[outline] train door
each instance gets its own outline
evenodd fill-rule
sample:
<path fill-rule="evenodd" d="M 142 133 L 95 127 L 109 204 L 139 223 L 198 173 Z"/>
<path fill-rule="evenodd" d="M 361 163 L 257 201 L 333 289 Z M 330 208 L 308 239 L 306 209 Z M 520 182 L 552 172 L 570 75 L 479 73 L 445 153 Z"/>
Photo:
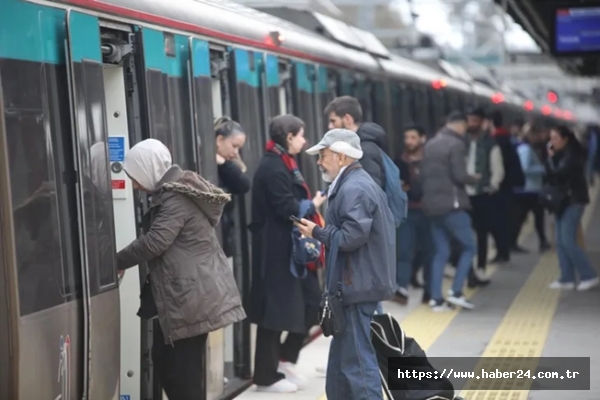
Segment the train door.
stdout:
<path fill-rule="evenodd" d="M 120 334 L 118 281 L 116 274 L 113 205 L 110 186 L 109 157 L 112 151 L 108 129 L 99 22 L 96 17 L 70 10 L 67 12 L 68 50 L 68 66 L 73 122 L 73 142 L 77 176 L 77 206 L 79 217 L 80 244 L 83 287 L 83 334 L 81 340 L 83 359 L 80 365 L 83 376 L 83 398 L 98 399 L 118 399 Z M 68 337 L 63 340 L 66 346 Z"/>
<path fill-rule="evenodd" d="M 108 151 L 114 220 L 116 251 L 121 250 L 137 238 L 137 216 L 141 206 L 139 200 L 135 196 L 131 182 L 123 170 L 124 157 L 129 148 L 141 139 L 136 137 L 141 131 L 139 117 L 139 88 L 136 76 L 136 61 L 134 57 L 135 33 L 131 26 L 100 21 L 101 47 L 103 58 L 102 80 L 105 102 Z M 139 308 L 140 281 L 139 266 L 129 268 L 120 281 L 119 287 L 120 307 L 120 397 L 135 400 L 142 398 L 141 388 L 142 368 L 141 324 L 136 315 Z"/>
<path fill-rule="evenodd" d="M 192 112 L 194 124 L 194 129 L 200 162 L 199 172 L 217 186 L 219 182 L 216 160 L 216 145 L 214 133 L 214 121 L 227 113 L 227 89 L 223 87 L 223 80 L 219 78 L 224 75 L 226 64 L 223 52 L 212 49 L 207 41 L 190 37 L 191 71 Z M 205 363 L 208 367 L 206 371 L 206 400 L 218 399 L 223 393 L 225 388 L 225 380 L 228 376 L 229 367 L 231 363 L 232 343 L 231 344 L 232 328 L 228 327 L 210 333 L 207 340 Z M 219 239 L 223 240 L 221 233 L 219 231 Z M 230 264 L 233 269 L 233 263 L 231 259 Z"/>
<path fill-rule="evenodd" d="M 203 88 L 192 84 L 192 78 L 196 84 L 196 79 L 206 72 L 206 61 L 200 57 L 192 57 L 192 51 L 207 56 L 206 52 L 195 47 L 196 45 L 188 36 L 142 27 L 137 37 L 141 49 L 136 52 L 139 56 L 140 79 L 143 83 L 143 127 L 144 135 L 138 139 L 149 137 L 160 140 L 170 150 L 174 164 L 178 164 L 184 170 L 198 171 L 202 166 L 203 161 L 207 169 L 207 178 L 211 179 L 210 157 L 206 157 L 206 153 L 199 150 L 197 141 L 202 133 L 201 143 L 210 146 L 213 135 L 209 133 L 209 139 L 205 140 L 205 132 L 195 131 L 205 126 L 197 124 L 205 114 L 197 114 L 197 109 L 192 106 L 205 100 Z M 143 373 L 142 398 L 160 399 L 164 397 L 160 380 L 153 373 L 151 354 L 152 343 L 160 338 L 160 327 L 156 319 L 149 322 L 142 322 L 143 348 Z M 206 391 L 206 377 L 199 377 L 203 386 L 199 397 L 204 398 Z M 145 280 L 148 268 L 142 267 L 140 277 Z M 205 363 L 205 354 L 198 354 L 199 362 Z M 212 118 L 210 118 L 210 131 L 212 134 Z M 212 180 L 216 179 L 213 171 Z"/>
<path fill-rule="evenodd" d="M 297 116 L 303 120 L 305 124 L 305 137 L 307 141 L 306 147 L 309 147 L 317 143 L 322 136 L 320 127 L 317 121 L 315 106 L 317 95 L 315 90 L 317 78 L 315 65 L 301 62 L 294 62 L 293 67 L 293 85 L 292 85 L 294 104 L 294 108 Z M 303 152 L 299 156 L 299 167 L 309 187 L 313 191 L 324 189 L 322 179 L 315 159 Z"/>
<path fill-rule="evenodd" d="M 260 69 L 257 61 L 262 59 L 262 53 L 254 52 L 248 50 L 231 48 L 227 54 L 230 60 L 229 79 L 231 114 L 232 118 L 241 124 L 247 135 L 247 140 L 241 152 L 242 157 L 247 169 L 246 173 L 250 178 L 254 175 L 264 151 L 265 144 L 264 117 L 260 99 L 261 81 Z M 234 196 L 237 255 L 234 259 L 234 273 L 244 304 L 248 304 L 250 295 L 251 273 L 251 260 L 249 231 L 245 228 L 250 224 L 251 207 L 250 194 Z M 241 380 L 246 380 L 252 377 L 253 343 L 250 324 L 248 319 L 234 324 L 234 375 Z"/>

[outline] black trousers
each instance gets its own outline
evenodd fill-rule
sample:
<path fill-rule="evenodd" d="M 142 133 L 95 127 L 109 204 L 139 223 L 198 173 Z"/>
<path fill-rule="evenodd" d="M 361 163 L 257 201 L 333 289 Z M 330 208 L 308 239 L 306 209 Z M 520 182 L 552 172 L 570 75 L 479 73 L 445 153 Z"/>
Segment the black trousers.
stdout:
<path fill-rule="evenodd" d="M 510 189 L 502 189 L 490 195 L 491 207 L 491 211 L 490 216 L 492 219 L 490 226 L 491 233 L 496 243 L 497 253 L 497 257 L 507 260 L 510 258 L 510 222 L 512 202 L 514 201 L 514 196 Z"/>
<path fill-rule="evenodd" d="M 204 365 L 205 361 L 207 334 L 174 341 L 173 345 L 165 343 L 163 334 L 157 323 L 155 327 L 154 340 L 152 354 L 154 365 L 154 372 L 169 400 L 201 400 L 205 398 L 204 376 L 205 372 Z"/>
<path fill-rule="evenodd" d="M 318 307 L 307 306 L 305 316 L 305 323 L 308 331 L 304 333 L 288 333 L 285 342 L 281 344 L 281 331 L 275 331 L 263 328 L 258 325 L 256 339 L 254 375 L 254 383 L 258 386 L 269 386 L 285 378 L 285 375 L 277 371 L 280 360 L 292 363 L 296 363 L 309 331 L 311 327 L 317 325 L 318 321 Z"/>
<path fill-rule="evenodd" d="M 518 244 L 518 239 L 523 225 L 530 211 L 534 214 L 534 222 L 540 245 L 541 246 L 548 244 L 545 232 L 544 209 L 539 203 L 538 194 L 534 193 L 523 193 L 521 194 L 515 195 L 513 224 L 511 235 L 511 246 L 514 247 Z"/>
<path fill-rule="evenodd" d="M 492 211 L 491 208 L 491 199 L 489 194 L 482 194 L 480 195 L 470 196 L 470 198 L 472 209 L 471 214 L 473 227 L 476 233 L 477 241 L 477 249 L 478 253 L 477 262 L 478 269 L 485 269 L 487 263 L 488 251 L 488 237 L 491 227 L 491 221 L 490 216 Z"/>

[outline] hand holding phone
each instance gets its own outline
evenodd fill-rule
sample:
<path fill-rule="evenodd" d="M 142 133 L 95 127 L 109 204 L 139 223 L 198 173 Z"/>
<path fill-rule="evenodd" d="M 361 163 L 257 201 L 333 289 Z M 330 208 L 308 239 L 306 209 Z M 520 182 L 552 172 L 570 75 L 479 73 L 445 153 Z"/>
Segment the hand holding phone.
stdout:
<path fill-rule="evenodd" d="M 293 215 L 292 214 L 289 218 L 291 221 L 299 224 L 303 224 L 302 223 L 301 219 Z"/>

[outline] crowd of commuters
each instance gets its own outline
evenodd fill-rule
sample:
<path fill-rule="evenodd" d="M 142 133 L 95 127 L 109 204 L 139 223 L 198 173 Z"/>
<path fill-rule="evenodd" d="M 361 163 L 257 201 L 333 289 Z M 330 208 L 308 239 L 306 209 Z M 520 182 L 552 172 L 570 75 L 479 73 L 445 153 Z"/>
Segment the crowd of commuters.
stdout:
<path fill-rule="evenodd" d="M 294 368 L 310 329 L 318 324 L 324 298 L 338 303 L 344 326 L 332 339 L 327 368 L 326 392 L 329 399 L 382 399 L 377 357 L 370 341 L 370 321 L 385 299 L 407 304 L 410 286 L 423 288 L 422 301 L 437 313 L 456 306 L 472 310 L 475 306 L 464 296 L 464 288 L 488 285 L 487 263 L 509 263 L 512 254 L 529 251 L 519 246 L 519 235 L 529 213 L 533 214 L 541 253 L 550 248 L 545 225 L 549 213 L 555 221 L 555 244 L 560 266 L 560 276 L 549 288 L 588 290 L 600 284 L 598 276 L 577 239 L 585 206 L 589 203 L 588 188 L 597 169 L 598 129 L 590 126 L 585 146 L 567 126 L 545 127 L 532 122 L 515 121 L 506 129 L 501 113 L 475 108 L 450 114 L 439 132 L 429 132 L 417 125 L 406 126 L 398 136 L 403 138 L 402 151 L 395 156 L 399 183 L 409 199 L 405 218 L 398 228 L 386 192 L 390 175 L 386 168 L 386 133 L 381 126 L 364 120 L 359 101 L 347 96 L 334 99 L 323 111 L 330 128 L 319 143 L 306 150 L 305 123 L 294 115 L 283 115 L 271 119 L 268 143 L 254 176 L 249 178 L 239 153 L 247 140 L 242 125 L 224 116 L 215 123 L 216 157 L 219 181 L 216 186 L 192 171 L 183 171 L 172 162 L 169 150 L 154 138 L 137 143 L 127 154 L 123 166 L 135 188 L 151 195 L 150 226 L 147 232 L 117 254 L 119 272 L 145 261 L 152 265 L 141 295 L 140 318 L 158 319 L 159 330 L 153 353 L 155 369 L 170 400 L 190 400 L 199 390 L 202 355 L 208 333 L 247 318 L 257 326 L 254 380 L 259 392 L 288 393 L 303 389 L 307 382 Z M 248 303 L 243 306 L 230 265 L 235 252 L 235 222 L 232 195 L 241 195 L 251 191 L 252 287 Z M 323 192 L 309 187 L 295 159 L 304 151 L 314 158 L 329 189 Z M 443 294 L 442 283 L 448 264 L 455 269 L 451 290 Z M 490 234 L 497 250 L 494 258 L 489 261 L 488 242 Z M 327 282 L 319 282 L 319 269 L 326 269 Z"/>

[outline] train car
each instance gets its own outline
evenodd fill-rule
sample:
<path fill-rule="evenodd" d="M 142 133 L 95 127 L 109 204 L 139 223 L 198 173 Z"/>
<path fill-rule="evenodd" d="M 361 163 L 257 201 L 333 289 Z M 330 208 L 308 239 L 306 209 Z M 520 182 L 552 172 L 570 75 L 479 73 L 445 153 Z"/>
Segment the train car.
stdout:
<path fill-rule="evenodd" d="M 115 253 L 144 231 L 148 198 L 136 195 L 121 166 L 128 147 L 145 138 L 158 138 L 168 146 L 176 163 L 218 183 L 213 126 L 214 119 L 226 113 L 242 124 L 249 138 L 242 154 L 251 176 L 263 154 L 270 117 L 292 112 L 306 121 L 308 142 L 315 143 L 327 127 L 322 108 L 337 95 L 355 95 L 363 104 L 366 118 L 384 126 L 390 139 L 390 155 L 400 151 L 402 141 L 397 138 L 402 126 L 415 121 L 434 133 L 449 110 L 475 103 L 493 105 L 494 92 L 457 80 L 407 59 L 348 47 L 282 19 L 226 1 L 90 0 L 0 0 L 0 257 L 0 346 L 5 357 L 0 358 L 0 399 L 123 400 L 161 399 L 160 382 L 153 378 L 150 350 L 156 325 L 137 319 L 140 284 L 148 273 L 145 264 L 128 271 L 120 282 L 115 271 Z M 206 365 L 204 399 L 230 398 L 248 386 L 252 373 L 252 329 L 247 321 L 209 335 L 206 353 L 202 358 Z M 245 302 L 250 286 L 249 197 L 236 195 L 236 254 L 230 262 Z M 313 159 L 302 156 L 299 163 L 312 189 L 324 187 Z"/>

